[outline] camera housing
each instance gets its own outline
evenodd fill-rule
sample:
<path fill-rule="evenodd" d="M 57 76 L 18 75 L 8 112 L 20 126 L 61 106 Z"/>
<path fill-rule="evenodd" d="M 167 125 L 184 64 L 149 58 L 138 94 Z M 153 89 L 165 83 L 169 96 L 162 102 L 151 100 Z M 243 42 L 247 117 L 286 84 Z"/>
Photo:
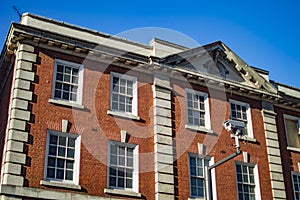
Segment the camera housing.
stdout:
<path fill-rule="evenodd" d="M 223 125 L 224 127 L 227 131 L 232 133 L 232 134 L 241 136 L 244 135 L 245 127 L 245 123 L 243 122 L 229 119 L 225 121 L 224 120 Z"/>

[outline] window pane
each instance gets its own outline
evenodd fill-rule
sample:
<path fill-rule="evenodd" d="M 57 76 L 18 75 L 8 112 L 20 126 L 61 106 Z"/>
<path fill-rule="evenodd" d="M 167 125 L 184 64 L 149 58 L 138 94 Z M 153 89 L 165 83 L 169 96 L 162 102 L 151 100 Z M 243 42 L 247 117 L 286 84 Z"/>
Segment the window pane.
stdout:
<path fill-rule="evenodd" d="M 65 73 L 67 74 L 71 74 L 71 68 L 69 67 L 65 67 Z"/>
<path fill-rule="evenodd" d="M 57 150 L 56 146 L 50 146 L 49 149 L 49 155 L 52 155 L 56 156 L 56 150 Z"/>
<path fill-rule="evenodd" d="M 64 82 L 70 82 L 70 75 L 65 74 L 64 77 Z"/>
<path fill-rule="evenodd" d="M 56 171 L 56 178 L 59 179 L 63 179 L 64 177 L 64 171 L 59 169 L 57 170 Z"/>
<path fill-rule="evenodd" d="M 55 178 L 55 169 L 53 168 L 47 168 L 47 177 L 50 178 Z"/>
<path fill-rule="evenodd" d="M 116 185 L 116 178 L 114 177 L 110 177 L 109 180 L 109 185 L 115 187 Z"/>
<path fill-rule="evenodd" d="M 132 188 L 132 179 L 126 179 L 126 188 Z"/>
<path fill-rule="evenodd" d="M 63 68 L 65 68 L 63 66 L 58 64 L 57 67 L 57 72 L 63 72 Z"/>
<path fill-rule="evenodd" d="M 74 158 L 75 153 L 75 149 L 69 149 L 68 147 L 67 153 L 67 157 L 70 158 Z"/>
<path fill-rule="evenodd" d="M 73 169 L 74 165 L 74 161 L 68 160 L 66 162 L 66 168 L 69 169 Z"/>
<path fill-rule="evenodd" d="M 57 98 L 61 98 L 62 92 L 58 90 L 55 90 L 55 92 L 54 97 Z"/>
<path fill-rule="evenodd" d="M 124 188 L 124 178 L 118 178 L 118 187 Z"/>
<path fill-rule="evenodd" d="M 71 147 L 75 147 L 75 139 L 71 138 L 68 138 L 68 146 Z"/>
<path fill-rule="evenodd" d="M 48 160 L 48 166 L 50 166 L 55 167 L 56 163 L 56 159 L 51 157 L 49 157 Z"/>
<path fill-rule="evenodd" d="M 73 180 L 73 171 L 71 171 L 67 170 L 66 173 L 66 180 Z"/>
<path fill-rule="evenodd" d="M 58 156 L 65 157 L 65 153 L 66 149 L 63 147 L 59 147 L 58 150 Z"/>
<path fill-rule="evenodd" d="M 110 175 L 116 176 L 116 169 L 111 167 L 110 170 Z"/>
<path fill-rule="evenodd" d="M 60 168 L 64 168 L 64 162 L 65 164 L 64 159 L 57 159 L 57 167 Z"/>
<path fill-rule="evenodd" d="M 63 74 L 61 73 L 57 73 L 56 76 L 56 80 L 61 81 L 63 81 Z"/>
<path fill-rule="evenodd" d="M 57 136 L 51 135 L 50 136 L 50 144 L 57 144 Z"/>
<path fill-rule="evenodd" d="M 79 70 L 78 68 L 73 68 L 73 75 L 78 76 Z"/>

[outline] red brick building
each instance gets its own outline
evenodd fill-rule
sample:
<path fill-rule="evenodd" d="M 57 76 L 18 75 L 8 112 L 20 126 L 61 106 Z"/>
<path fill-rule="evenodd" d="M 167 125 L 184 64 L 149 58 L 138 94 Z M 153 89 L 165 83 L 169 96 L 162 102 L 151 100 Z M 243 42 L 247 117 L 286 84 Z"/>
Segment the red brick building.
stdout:
<path fill-rule="evenodd" d="M 299 124 L 300 90 L 269 80 L 267 71 L 249 66 L 221 41 L 192 49 L 154 38 L 149 45 L 146 45 L 31 14 L 24 14 L 20 23 L 12 23 L 1 55 L 0 82 L 0 125 L 2 160 L 0 193 L 2 199 L 207 199 L 300 199 L 299 151 Z M 208 175 L 208 168 L 236 153 L 233 158 L 212 169 L 210 179 Z M 236 151 L 234 133 L 238 133 L 241 153 Z M 228 119 L 233 131 L 227 131 L 222 124 Z"/>

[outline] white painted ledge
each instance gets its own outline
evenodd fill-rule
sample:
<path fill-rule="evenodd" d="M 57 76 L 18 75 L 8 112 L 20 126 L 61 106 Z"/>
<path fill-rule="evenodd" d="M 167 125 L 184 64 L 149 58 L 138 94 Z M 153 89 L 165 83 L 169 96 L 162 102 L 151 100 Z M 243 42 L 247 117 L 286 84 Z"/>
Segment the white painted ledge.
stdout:
<path fill-rule="evenodd" d="M 207 133 L 211 133 L 212 135 L 213 131 L 214 130 L 207 129 L 204 127 L 192 125 L 185 125 L 185 128 L 189 129 L 193 131 L 198 131 Z"/>
<path fill-rule="evenodd" d="M 253 138 L 246 136 L 239 136 L 239 140 L 242 140 L 248 142 L 256 143 L 258 141 L 254 138 Z M 231 136 L 231 138 L 234 138 L 235 137 L 232 133 Z"/>
<path fill-rule="evenodd" d="M 51 103 L 60 105 L 72 107 L 82 109 L 84 109 L 84 106 L 73 102 L 66 101 L 55 99 L 49 99 L 48 102 Z"/>
<path fill-rule="evenodd" d="M 130 119 L 136 120 L 140 120 L 140 117 L 132 114 L 115 111 L 109 110 L 108 109 L 107 114 L 110 115 L 120 117 Z"/>
<path fill-rule="evenodd" d="M 137 197 L 141 197 L 141 193 L 138 193 L 133 191 L 125 190 L 115 189 L 111 189 L 105 188 L 104 191 L 104 193 L 111 194 L 121 195 L 128 196 Z"/>
<path fill-rule="evenodd" d="M 288 146 L 287 149 L 288 150 L 298 152 L 300 152 L 300 148 Z"/>
<path fill-rule="evenodd" d="M 76 190 L 81 190 L 81 186 L 79 185 L 74 184 L 70 183 L 66 183 L 62 182 L 54 181 L 41 180 L 40 183 L 40 185 L 55 187 L 64 188 Z"/>

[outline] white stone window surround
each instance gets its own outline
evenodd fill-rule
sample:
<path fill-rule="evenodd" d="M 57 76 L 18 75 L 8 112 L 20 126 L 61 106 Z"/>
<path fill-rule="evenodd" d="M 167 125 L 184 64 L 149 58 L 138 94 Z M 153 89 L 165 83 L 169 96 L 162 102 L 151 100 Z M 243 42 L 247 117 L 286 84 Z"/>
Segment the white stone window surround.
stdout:
<path fill-rule="evenodd" d="M 107 164 L 108 168 L 107 173 L 107 188 L 105 188 L 104 192 L 107 193 L 112 194 L 116 194 L 128 196 L 132 196 L 141 197 L 141 195 L 139 192 L 139 160 L 138 158 L 139 146 L 135 144 L 124 143 L 115 141 L 109 141 L 108 144 L 108 151 Z M 110 172 L 109 168 L 111 167 L 111 146 L 124 147 L 133 148 L 133 163 L 132 182 L 132 188 L 128 188 L 112 187 L 110 185 Z"/>
<path fill-rule="evenodd" d="M 107 111 L 107 114 L 124 118 L 127 118 L 135 120 L 140 120 L 140 118 L 138 115 L 138 97 L 137 82 L 137 78 L 132 76 L 127 75 L 118 73 L 116 72 L 110 72 L 110 110 Z M 133 85 L 132 86 L 132 108 L 131 112 L 121 111 L 118 109 L 113 109 L 113 93 L 115 93 L 113 90 L 113 79 L 114 77 L 125 80 L 132 81 Z M 123 94 L 119 95 L 122 96 L 122 95 Z"/>
<path fill-rule="evenodd" d="M 213 133 L 213 131 L 211 129 L 210 116 L 209 101 L 208 94 L 206 93 L 191 89 L 187 88 L 185 90 L 186 99 L 185 97 L 186 105 L 186 123 L 185 128 L 196 131 L 199 131 L 209 133 Z M 204 112 L 205 112 L 204 116 L 204 120 L 205 124 L 204 126 L 192 124 L 193 123 L 189 123 L 188 114 L 188 109 L 192 109 L 188 107 L 188 94 L 196 95 L 200 96 L 204 98 Z M 200 110 L 195 110 L 198 111 Z"/>
<path fill-rule="evenodd" d="M 83 77 L 84 66 L 81 64 L 76 63 L 63 60 L 59 59 L 55 59 L 54 73 L 53 75 L 52 94 L 51 99 L 49 99 L 50 104 L 51 103 L 64 105 L 73 107 L 82 108 L 83 108 L 82 103 Z M 76 94 L 76 101 L 68 100 L 61 98 L 55 97 L 55 87 L 57 80 L 57 68 L 59 64 L 73 68 L 78 69 L 78 83 L 74 85 L 76 85 L 78 86 Z"/>
<path fill-rule="evenodd" d="M 299 130 L 300 122 L 300 118 L 298 117 L 293 116 L 291 115 L 283 114 L 284 121 L 285 131 L 287 142 L 287 150 L 298 152 L 300 152 L 300 148 L 292 146 L 289 143 L 287 127 L 286 119 L 290 120 L 294 120 L 294 121 L 298 122 L 298 128 Z M 298 136 L 300 137 L 300 135 L 298 132 Z M 299 139 L 300 141 L 300 138 Z"/>
<path fill-rule="evenodd" d="M 251 111 L 250 106 L 248 103 L 243 102 L 235 100 L 229 99 L 230 114 L 230 118 L 232 118 L 231 114 L 232 112 L 231 108 L 231 104 L 239 105 L 242 106 L 246 107 L 246 113 L 247 121 L 246 119 L 247 125 L 247 135 L 239 137 L 241 138 L 239 139 L 249 140 L 250 138 L 250 141 L 255 142 L 257 141 L 255 140 L 252 141 L 251 139 L 254 139 L 252 123 Z M 231 120 L 235 121 L 234 119 Z M 237 121 L 239 121 L 238 119 Z"/>
<path fill-rule="evenodd" d="M 299 199 L 300 197 L 300 173 L 298 172 L 292 171 L 291 174 L 293 186 L 294 196 L 295 199 Z"/>
<path fill-rule="evenodd" d="M 73 189 L 81 189 L 81 187 L 79 184 L 79 180 L 80 160 L 80 152 L 81 140 L 81 136 L 77 134 L 67 133 L 63 133 L 58 131 L 52 130 L 47 130 L 47 134 L 46 149 L 45 153 L 44 172 L 44 179 L 39 183 L 42 185 L 58 187 L 61 187 Z M 73 180 L 64 180 L 60 179 L 50 178 L 47 177 L 48 159 L 50 142 L 50 136 L 52 135 L 65 137 L 75 139 L 75 146 L 73 170 Z M 58 157 L 57 155 L 56 158 Z"/>
<path fill-rule="evenodd" d="M 251 167 L 253 168 L 254 176 L 255 192 L 254 190 L 255 194 L 255 199 L 259 200 L 260 198 L 261 200 L 260 186 L 259 181 L 259 177 L 258 168 L 257 164 L 241 162 L 242 161 L 235 161 L 235 171 L 236 181 L 237 195 L 237 199 L 239 199 L 239 195 L 238 192 L 239 192 L 238 188 L 238 184 L 237 169 L 237 165 Z"/>

